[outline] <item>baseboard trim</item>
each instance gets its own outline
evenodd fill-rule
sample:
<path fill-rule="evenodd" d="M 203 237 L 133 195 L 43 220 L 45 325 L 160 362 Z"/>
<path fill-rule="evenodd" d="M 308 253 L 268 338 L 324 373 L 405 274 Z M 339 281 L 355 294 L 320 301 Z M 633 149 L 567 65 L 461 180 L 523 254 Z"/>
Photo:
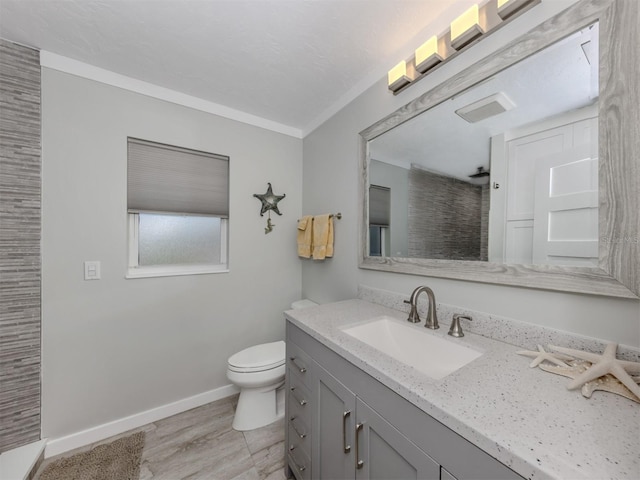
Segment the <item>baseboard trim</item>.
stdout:
<path fill-rule="evenodd" d="M 80 447 L 88 445 L 142 426 L 147 424 L 206 404 L 238 393 L 239 389 L 234 385 L 230 384 L 216 389 L 205 392 L 145 411 L 62 437 L 50 439 L 47 443 L 45 451 L 45 459 Z"/>

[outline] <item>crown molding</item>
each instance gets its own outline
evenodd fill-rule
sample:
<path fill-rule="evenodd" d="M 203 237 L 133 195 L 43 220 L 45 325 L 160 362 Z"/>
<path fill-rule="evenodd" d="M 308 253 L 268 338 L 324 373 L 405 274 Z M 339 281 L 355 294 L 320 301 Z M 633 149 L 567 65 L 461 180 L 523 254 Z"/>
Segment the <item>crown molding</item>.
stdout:
<path fill-rule="evenodd" d="M 140 80 L 119 74 L 41 49 L 40 54 L 41 66 L 123 89 L 147 96 L 208 113 L 296 138 L 303 138 L 302 130 L 212 102 Z"/>

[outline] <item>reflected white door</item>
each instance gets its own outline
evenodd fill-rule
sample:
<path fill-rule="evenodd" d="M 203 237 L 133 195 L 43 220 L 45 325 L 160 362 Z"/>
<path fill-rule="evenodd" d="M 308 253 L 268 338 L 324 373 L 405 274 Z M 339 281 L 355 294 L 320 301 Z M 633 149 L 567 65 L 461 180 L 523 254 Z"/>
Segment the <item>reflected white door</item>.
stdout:
<path fill-rule="evenodd" d="M 506 179 L 506 188 L 492 189 L 490 220 L 490 241 L 499 229 L 495 227 L 502 221 L 504 226 L 504 243 L 495 242 L 492 246 L 492 261 L 499 261 L 502 248 L 502 259 L 505 263 L 530 264 L 597 265 L 597 251 L 592 259 L 593 241 L 597 241 L 597 180 L 598 122 L 596 109 L 590 107 L 579 112 L 527 127 L 520 135 L 510 134 L 505 136 L 504 160 L 495 163 L 492 157 L 492 179 L 495 171 L 498 179 Z M 578 162 L 589 157 L 593 162 Z"/>
<path fill-rule="evenodd" d="M 556 264 L 578 266 L 597 266 L 598 262 L 598 162 L 588 145 L 565 150 L 538 160 L 536 170 L 533 233 L 533 263 L 538 264 Z"/>

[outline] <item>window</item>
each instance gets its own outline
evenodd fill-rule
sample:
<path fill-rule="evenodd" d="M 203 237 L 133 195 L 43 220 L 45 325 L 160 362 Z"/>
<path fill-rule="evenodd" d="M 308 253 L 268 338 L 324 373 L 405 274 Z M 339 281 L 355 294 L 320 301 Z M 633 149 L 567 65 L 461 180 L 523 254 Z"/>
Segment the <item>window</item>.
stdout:
<path fill-rule="evenodd" d="M 390 213 L 391 197 L 390 188 L 376 185 L 370 185 L 369 192 L 369 256 L 389 256 L 390 238 Z"/>
<path fill-rule="evenodd" d="M 129 265 L 127 278 L 223 272 L 227 271 L 228 198 L 229 194 L 229 157 L 129 138 L 128 143 L 127 204 L 129 220 Z"/>

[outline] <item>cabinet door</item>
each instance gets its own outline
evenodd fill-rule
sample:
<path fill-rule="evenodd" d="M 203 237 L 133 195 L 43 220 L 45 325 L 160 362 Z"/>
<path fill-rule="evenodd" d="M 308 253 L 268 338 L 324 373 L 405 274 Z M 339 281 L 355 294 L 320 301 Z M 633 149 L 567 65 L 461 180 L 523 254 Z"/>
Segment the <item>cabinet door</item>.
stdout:
<path fill-rule="evenodd" d="M 445 469 L 442 466 L 441 469 L 441 473 L 440 480 L 457 480 L 456 478 Z"/>
<path fill-rule="evenodd" d="M 355 395 L 334 377 L 322 368 L 318 368 L 316 377 L 315 400 L 316 415 L 314 417 L 312 431 L 313 438 L 312 445 L 313 454 L 312 459 L 313 478 L 318 479 L 335 480 L 353 478 L 355 461 L 353 443 L 355 424 L 355 413 L 356 404 Z"/>
<path fill-rule="evenodd" d="M 359 398 L 357 402 L 356 463 L 356 479 L 405 480 L 440 480 L 440 466 L 424 452 L 409 440 Z"/>

